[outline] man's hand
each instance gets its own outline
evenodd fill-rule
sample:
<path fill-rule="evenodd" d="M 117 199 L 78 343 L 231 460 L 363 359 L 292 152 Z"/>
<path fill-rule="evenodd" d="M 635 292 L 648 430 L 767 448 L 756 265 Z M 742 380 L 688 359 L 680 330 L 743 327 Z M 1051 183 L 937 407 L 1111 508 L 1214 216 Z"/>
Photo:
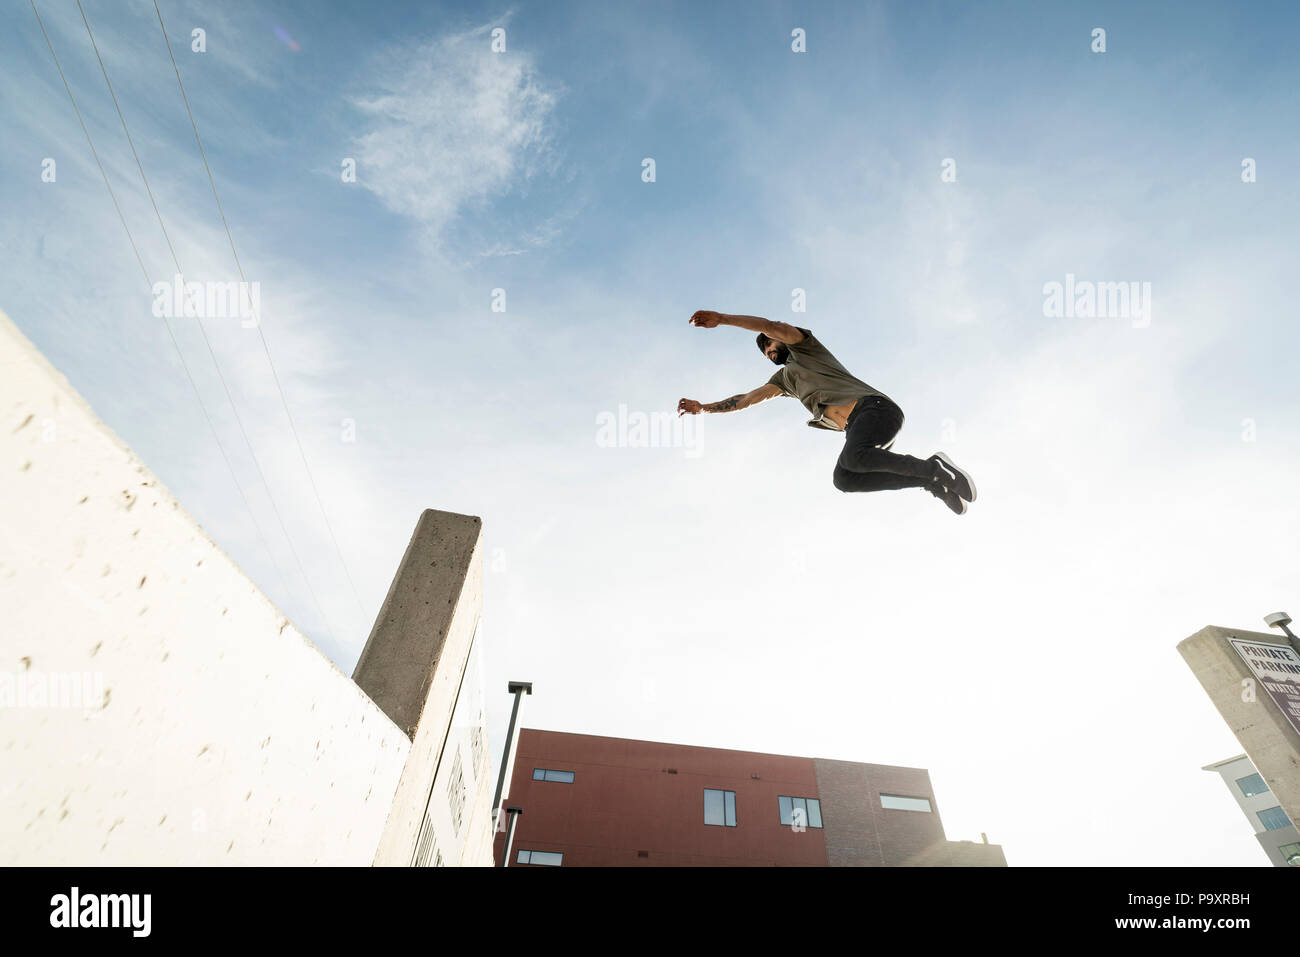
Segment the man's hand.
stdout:
<path fill-rule="evenodd" d="M 739 394 L 714 403 L 702 404 L 694 400 L 683 398 L 678 402 L 678 414 L 723 413 L 738 411 L 770 398 L 784 394 L 779 387 L 769 382 L 748 393 Z"/>
<path fill-rule="evenodd" d="M 802 341 L 804 337 L 802 332 L 795 326 L 782 322 L 775 322 L 761 317 L 742 315 L 724 314 L 709 310 L 699 310 L 694 313 L 689 321 L 692 325 L 707 328 L 712 328 L 722 325 L 733 326 L 755 332 L 761 332 L 776 341 L 788 345 L 793 345 Z"/>

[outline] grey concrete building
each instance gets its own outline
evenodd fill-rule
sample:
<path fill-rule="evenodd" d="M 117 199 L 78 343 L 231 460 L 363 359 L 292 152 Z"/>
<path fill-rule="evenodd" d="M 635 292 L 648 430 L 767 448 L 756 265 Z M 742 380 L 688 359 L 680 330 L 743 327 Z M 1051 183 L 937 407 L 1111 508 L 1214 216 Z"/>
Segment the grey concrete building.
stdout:
<path fill-rule="evenodd" d="M 1276 866 L 1300 866 L 1300 831 L 1285 812 L 1247 755 L 1243 754 L 1201 768 L 1219 775 L 1254 830 L 1256 839 L 1272 864 Z"/>
<path fill-rule="evenodd" d="M 1300 814 L 1300 655 L 1285 636 L 1209 625 L 1180 642 L 1176 647 L 1237 739 L 1279 811 L 1290 822 L 1295 822 Z"/>

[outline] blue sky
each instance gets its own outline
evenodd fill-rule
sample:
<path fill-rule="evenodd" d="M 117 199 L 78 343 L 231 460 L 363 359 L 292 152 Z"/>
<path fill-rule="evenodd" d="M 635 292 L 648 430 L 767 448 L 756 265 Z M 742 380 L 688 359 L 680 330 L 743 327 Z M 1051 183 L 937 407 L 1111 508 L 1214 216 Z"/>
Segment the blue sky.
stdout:
<path fill-rule="evenodd" d="M 794 4 L 188 4 L 165 0 L 162 11 L 247 278 L 261 282 L 263 330 L 361 603 L 330 544 L 254 331 L 218 321 L 209 332 L 316 601 L 290 554 L 196 329 L 179 322 L 177 335 L 276 560 L 267 558 L 159 320 L 29 5 L 9 5 L 0 34 L 1 306 L 299 627 L 350 672 L 421 508 L 455 510 L 484 518 L 488 689 L 534 680 L 526 724 L 560 730 L 930 768 L 948 836 L 1002 842 L 1011 864 L 1058 863 L 1062 833 L 1070 833 L 1072 864 L 1257 864 L 1264 858 L 1209 764 L 1240 752 L 1173 646 L 1206 623 L 1263 630 L 1261 616 L 1294 600 L 1299 392 L 1285 362 L 1298 340 L 1293 314 L 1297 77 L 1294 9 L 1278 5 Z M 941 448 L 976 476 L 981 498 L 960 519 L 914 490 L 845 497 L 830 485 L 839 437 L 804 427 L 804 409 L 788 399 L 700 421 L 698 449 L 606 447 L 595 440 L 601 413 L 670 411 L 683 396 L 710 402 L 761 385 L 773 372 L 746 332 L 686 325 L 696 308 L 761 315 L 809 326 L 854 373 L 898 400 L 908 418 L 895 448 L 922 456 Z M 150 2 L 83 3 L 188 280 L 238 279 Z M 153 280 L 174 271 L 74 3 L 37 3 Z M 1045 317 L 1043 286 L 1069 274 L 1085 280 L 1150 282 L 1152 322 Z M 500 742 L 510 701 L 502 692 L 489 731 Z M 1090 52 L 1092 28 L 1107 29 L 1107 52 Z M 192 28 L 207 30 L 207 53 L 189 50 Z M 506 29 L 507 52 L 490 53 L 492 28 Z M 57 160 L 57 182 L 40 182 L 43 158 Z M 807 53 L 790 51 L 793 28 L 807 31 Z M 1241 182 L 1244 157 L 1257 161 L 1258 181 Z M 791 312 L 792 289 L 806 290 L 807 312 Z M 357 160 L 357 183 L 339 176 L 347 157 Z"/>

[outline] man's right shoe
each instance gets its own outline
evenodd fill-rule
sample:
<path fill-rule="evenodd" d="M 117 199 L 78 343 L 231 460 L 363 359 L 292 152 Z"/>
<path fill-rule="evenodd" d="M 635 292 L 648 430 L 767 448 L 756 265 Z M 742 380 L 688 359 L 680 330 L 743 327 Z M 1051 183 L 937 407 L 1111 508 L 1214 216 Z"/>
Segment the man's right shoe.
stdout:
<path fill-rule="evenodd" d="M 967 502 L 960 497 L 954 489 L 945 487 L 936 480 L 925 487 L 931 494 L 942 501 L 955 513 L 961 515 L 967 511 Z"/>
<path fill-rule="evenodd" d="M 975 486 L 969 474 L 959 468 L 943 453 L 939 452 L 930 457 L 930 461 L 934 462 L 936 467 L 936 480 L 945 487 L 954 491 L 959 496 L 969 502 L 975 500 L 976 496 Z"/>

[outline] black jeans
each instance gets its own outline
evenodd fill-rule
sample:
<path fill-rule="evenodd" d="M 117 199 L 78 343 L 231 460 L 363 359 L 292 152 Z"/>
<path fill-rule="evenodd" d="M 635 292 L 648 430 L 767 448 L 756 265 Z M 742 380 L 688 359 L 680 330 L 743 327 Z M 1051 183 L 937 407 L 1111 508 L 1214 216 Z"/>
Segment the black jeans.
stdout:
<path fill-rule="evenodd" d="M 903 423 L 903 413 L 895 403 L 881 396 L 871 396 L 860 399 L 846 421 L 845 444 L 832 475 L 835 487 L 843 492 L 862 492 L 925 486 L 932 480 L 934 467 L 931 461 L 888 451 Z"/>

